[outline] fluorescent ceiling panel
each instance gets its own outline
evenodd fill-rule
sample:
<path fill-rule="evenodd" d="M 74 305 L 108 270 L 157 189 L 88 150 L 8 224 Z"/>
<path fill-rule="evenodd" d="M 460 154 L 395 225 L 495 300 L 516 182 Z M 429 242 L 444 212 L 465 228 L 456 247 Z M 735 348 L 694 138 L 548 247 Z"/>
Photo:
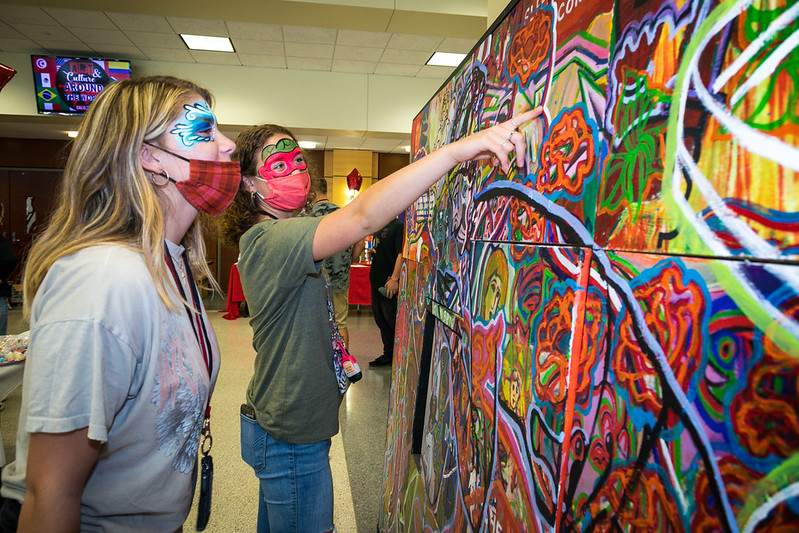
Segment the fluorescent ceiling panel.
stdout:
<path fill-rule="evenodd" d="M 187 47 L 192 50 L 216 51 L 221 52 L 233 52 L 235 51 L 229 38 L 225 37 L 217 37 L 186 34 L 180 34 Z"/>

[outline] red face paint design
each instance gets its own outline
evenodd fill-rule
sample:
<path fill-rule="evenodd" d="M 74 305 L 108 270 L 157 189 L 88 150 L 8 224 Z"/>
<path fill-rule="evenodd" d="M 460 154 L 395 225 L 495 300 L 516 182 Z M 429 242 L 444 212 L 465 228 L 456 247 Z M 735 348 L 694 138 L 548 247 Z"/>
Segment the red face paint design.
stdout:
<path fill-rule="evenodd" d="M 259 175 L 265 179 L 273 179 L 287 176 L 296 171 L 306 171 L 306 164 L 301 149 L 294 140 L 286 138 L 279 140 L 276 144 L 266 146 L 262 152 L 262 157 L 264 161 L 264 165 L 259 169 Z"/>

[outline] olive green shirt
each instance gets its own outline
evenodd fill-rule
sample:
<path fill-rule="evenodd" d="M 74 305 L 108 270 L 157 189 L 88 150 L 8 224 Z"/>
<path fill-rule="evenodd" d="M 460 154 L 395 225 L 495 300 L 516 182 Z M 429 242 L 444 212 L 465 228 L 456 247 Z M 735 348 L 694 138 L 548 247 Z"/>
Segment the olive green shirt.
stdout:
<path fill-rule="evenodd" d="M 314 234 L 321 218 L 302 218 L 268 220 L 257 224 L 241 237 L 238 266 L 243 290 L 248 305 L 253 333 L 253 345 L 257 353 L 254 365 L 254 374 L 247 391 L 247 402 L 254 408 L 259 425 L 275 439 L 292 443 L 309 443 L 327 440 L 338 432 L 338 410 L 341 400 L 334 371 L 326 287 L 321 271 L 321 262 L 313 260 L 312 249 Z"/>

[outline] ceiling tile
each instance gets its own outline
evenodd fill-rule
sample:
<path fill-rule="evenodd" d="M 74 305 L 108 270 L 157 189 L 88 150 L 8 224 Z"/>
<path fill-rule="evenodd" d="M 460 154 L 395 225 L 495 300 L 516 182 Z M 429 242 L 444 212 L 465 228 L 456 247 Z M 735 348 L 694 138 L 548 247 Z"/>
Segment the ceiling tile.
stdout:
<path fill-rule="evenodd" d="M 340 46 L 353 46 L 379 48 L 385 48 L 391 36 L 389 33 L 364 31 L 346 30 L 341 29 L 338 33 L 336 44 Z"/>
<path fill-rule="evenodd" d="M 442 52 L 459 53 L 469 53 L 476 43 L 474 40 L 460 38 L 448 37 L 439 45 L 437 50 Z"/>
<path fill-rule="evenodd" d="M 392 36 L 386 48 L 394 49 L 424 51 L 428 51 L 432 54 L 444 40 L 444 37 L 395 33 Z"/>
<path fill-rule="evenodd" d="M 419 11 L 423 12 L 477 16 L 487 17 L 487 4 L 486 0 L 437 0 L 433 1 L 427 0 L 395 0 L 394 8 L 398 10 Z M 505 5 L 504 0 L 502 5 Z"/>
<path fill-rule="evenodd" d="M 53 18 L 65 26 L 71 28 L 89 28 L 115 30 L 119 30 L 114 24 L 102 11 L 74 9 L 44 7 L 43 9 Z"/>
<path fill-rule="evenodd" d="M 374 73 L 380 75 L 405 76 L 415 77 L 421 67 L 416 65 L 411 65 L 388 63 L 380 62 L 374 72 Z"/>
<path fill-rule="evenodd" d="M 249 54 L 243 53 L 238 53 L 239 58 L 243 66 L 248 67 L 280 68 L 285 70 L 286 66 L 286 58 L 282 55 L 277 56 L 269 55 Z"/>
<path fill-rule="evenodd" d="M 283 25 L 283 33 L 284 39 L 287 43 L 290 42 L 316 44 L 335 44 L 336 40 L 337 30 L 333 29 L 299 26 Z"/>
<path fill-rule="evenodd" d="M 359 149 L 365 140 L 361 137 L 340 137 L 328 136 L 325 149 L 329 150 L 334 149 Z"/>
<path fill-rule="evenodd" d="M 350 7 L 355 6 L 388 9 L 393 9 L 395 6 L 396 0 L 283 0 L 289 2 L 295 2 L 323 4 L 342 6 L 348 6 Z"/>
<path fill-rule="evenodd" d="M 5 39 L 25 39 L 24 35 L 16 30 L 12 27 L 7 24 L 0 22 L 0 38 Z"/>
<path fill-rule="evenodd" d="M 148 33 L 164 33 L 175 34 L 166 17 L 160 16 L 110 12 L 106 13 L 117 26 L 124 31 L 132 31 Z"/>
<path fill-rule="evenodd" d="M 175 32 L 188 34 L 224 37 L 228 36 L 227 28 L 224 21 L 220 20 L 213 20 L 193 18 L 173 17 L 166 17 Z"/>
<path fill-rule="evenodd" d="M 425 64 L 429 59 L 432 53 L 414 51 L 386 49 L 381 58 L 381 62 L 388 63 L 398 63 L 411 64 L 421 66 Z"/>
<path fill-rule="evenodd" d="M 336 72 L 361 73 L 370 74 L 374 72 L 378 62 L 344 60 L 334 59 L 332 65 L 332 70 Z"/>
<path fill-rule="evenodd" d="M 142 48 L 148 47 L 161 48 L 170 48 L 187 50 L 186 45 L 179 36 L 173 33 L 172 34 L 132 31 L 127 31 L 127 35 L 133 43 Z"/>
<path fill-rule="evenodd" d="M 233 21 L 226 21 L 226 25 L 230 36 L 234 38 L 239 38 L 255 40 L 282 41 L 283 37 L 282 26 L 274 24 L 269 24 Z"/>
<path fill-rule="evenodd" d="M 285 52 L 287 57 L 313 58 L 329 60 L 332 59 L 333 55 L 334 47 L 330 45 L 309 44 L 292 42 L 285 42 Z"/>
<path fill-rule="evenodd" d="M 389 152 L 398 146 L 400 142 L 398 139 L 388 139 L 370 138 L 366 138 L 359 149 L 365 150 L 369 150 L 377 152 Z"/>
<path fill-rule="evenodd" d="M 313 149 L 322 149 L 327 141 L 327 136 L 311 135 L 296 135 L 297 141 L 302 141 L 313 142 L 318 145 Z"/>
<path fill-rule="evenodd" d="M 181 62 L 194 63 L 195 59 L 189 51 L 185 49 L 181 50 L 179 49 L 167 48 L 147 47 L 142 49 L 143 51 L 151 60 L 158 61 Z"/>
<path fill-rule="evenodd" d="M 20 23 L 25 24 L 33 24 L 57 26 L 60 24 L 43 10 L 38 7 L 33 7 L 18 5 L 2 4 L 0 11 L 0 19 L 7 23 L 12 24 Z"/>
<path fill-rule="evenodd" d="M 437 78 L 443 80 L 450 76 L 454 69 L 454 67 L 432 66 L 425 65 L 418 71 L 417 77 L 424 78 Z"/>
<path fill-rule="evenodd" d="M 96 45 L 110 44 L 125 45 L 132 45 L 132 42 L 128 39 L 126 35 L 118 30 L 95 29 L 89 28 L 79 29 L 77 35 L 82 41 L 94 47 Z"/>
<path fill-rule="evenodd" d="M 10 39 L 0 38 L 0 49 L 4 52 L 24 52 L 34 54 L 38 54 L 47 53 L 46 49 L 38 45 L 34 42 L 28 39 Z"/>
<path fill-rule="evenodd" d="M 65 56 L 88 57 L 92 57 L 96 56 L 94 49 L 82 43 L 78 45 L 71 42 L 57 41 L 48 41 L 41 40 L 36 41 L 39 45 L 49 50 L 51 54 Z"/>
<path fill-rule="evenodd" d="M 232 38 L 233 46 L 237 53 L 244 54 L 284 55 L 285 51 L 283 42 L 257 40 L 238 38 Z"/>
<path fill-rule="evenodd" d="M 39 25 L 31 24 L 15 24 L 13 27 L 27 37 L 35 41 L 43 40 L 73 42 L 80 42 L 79 39 L 65 28 L 60 26 Z"/>
<path fill-rule="evenodd" d="M 332 60 L 307 58 L 287 57 L 286 59 L 288 68 L 292 69 L 307 70 L 317 70 L 330 71 Z"/>
<path fill-rule="evenodd" d="M 133 45 L 126 46 L 124 45 L 100 45 L 93 47 L 99 57 L 129 60 L 146 60 L 149 58 L 143 52 Z"/>
<path fill-rule="evenodd" d="M 190 50 L 190 53 L 198 63 L 229 65 L 242 65 L 238 57 L 235 53 L 216 52 L 208 51 L 202 51 Z"/>
<path fill-rule="evenodd" d="M 369 48 L 337 45 L 335 48 L 334 59 L 343 60 L 367 61 L 378 62 L 383 54 L 383 49 L 379 48 Z"/>

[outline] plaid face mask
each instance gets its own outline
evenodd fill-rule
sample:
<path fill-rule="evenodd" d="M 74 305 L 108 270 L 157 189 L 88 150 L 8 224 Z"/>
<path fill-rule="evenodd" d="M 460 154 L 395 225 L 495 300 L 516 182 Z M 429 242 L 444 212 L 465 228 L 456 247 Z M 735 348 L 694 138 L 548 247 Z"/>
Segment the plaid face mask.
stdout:
<path fill-rule="evenodd" d="M 190 159 L 190 176 L 188 180 L 177 182 L 170 179 L 184 198 L 198 210 L 216 217 L 223 213 L 233 200 L 239 187 L 240 177 L 240 164 L 236 161 L 211 161 Z"/>
<path fill-rule="evenodd" d="M 240 179 L 240 163 L 236 161 L 212 161 L 193 159 L 189 159 L 158 146 L 145 142 L 149 146 L 156 148 L 182 160 L 189 162 L 189 179 L 178 182 L 166 174 L 161 174 L 174 184 L 183 197 L 193 206 L 200 211 L 216 217 L 223 213 L 233 200 L 239 187 Z"/>

